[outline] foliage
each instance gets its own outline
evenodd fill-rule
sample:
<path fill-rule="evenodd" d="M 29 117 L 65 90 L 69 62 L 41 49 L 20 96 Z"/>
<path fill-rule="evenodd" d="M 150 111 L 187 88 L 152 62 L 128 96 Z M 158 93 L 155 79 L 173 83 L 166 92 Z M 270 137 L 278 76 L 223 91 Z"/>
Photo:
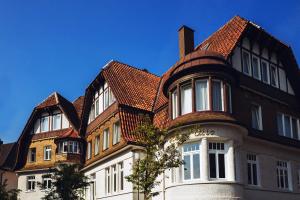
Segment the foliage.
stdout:
<path fill-rule="evenodd" d="M 7 190 L 7 180 L 3 180 L 5 181 L 2 183 L 0 181 L 0 200 L 16 200 L 18 199 L 18 195 L 20 191 L 21 190 L 15 189 Z"/>
<path fill-rule="evenodd" d="M 53 169 L 52 169 L 50 174 L 43 176 L 48 176 L 50 175 L 52 179 L 51 187 L 49 188 L 45 188 L 46 186 L 42 183 L 38 183 L 38 184 L 42 190 L 43 188 L 46 192 L 45 197 L 42 198 L 45 200 L 66 200 L 83 199 L 82 196 L 83 192 L 85 189 L 89 184 L 88 179 L 81 170 L 80 172 L 79 170 L 80 166 L 76 164 L 60 164 L 57 168 Z"/>
<path fill-rule="evenodd" d="M 177 147 L 185 142 L 188 138 L 190 134 L 176 134 L 171 138 L 168 137 L 167 130 L 161 130 L 153 125 L 149 119 L 146 119 L 145 122 L 141 123 L 137 128 L 134 133 L 136 136 L 140 136 L 137 140 L 137 144 L 142 146 L 143 150 L 142 157 L 136 161 L 133 165 L 133 171 L 131 175 L 125 177 L 127 181 L 133 183 L 135 189 L 142 191 L 144 194 L 144 199 L 148 200 L 153 196 L 157 195 L 157 193 L 153 193 L 151 192 L 154 187 L 161 183 L 157 179 L 159 175 L 163 174 L 165 170 L 179 167 L 184 163 L 181 157 L 180 152 Z"/>

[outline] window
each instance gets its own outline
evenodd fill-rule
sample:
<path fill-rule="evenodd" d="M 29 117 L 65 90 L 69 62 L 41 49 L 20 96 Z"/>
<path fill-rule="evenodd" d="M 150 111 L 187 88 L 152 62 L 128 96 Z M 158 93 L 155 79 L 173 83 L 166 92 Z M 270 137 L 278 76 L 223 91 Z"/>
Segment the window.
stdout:
<path fill-rule="evenodd" d="M 248 180 L 248 184 L 251 185 L 258 185 L 258 164 L 256 155 L 251 154 L 247 154 L 247 164 Z"/>
<path fill-rule="evenodd" d="M 55 113 L 54 115 L 53 113 L 52 122 L 52 130 L 57 130 L 61 129 L 61 125 L 62 117 L 61 113 Z"/>
<path fill-rule="evenodd" d="M 124 169 L 123 162 L 121 162 L 118 164 L 119 168 L 119 189 L 120 191 L 124 190 Z"/>
<path fill-rule="evenodd" d="M 263 60 L 261 61 L 261 65 L 262 71 L 261 69 L 262 75 L 262 81 L 265 83 L 269 83 L 269 71 L 268 62 L 267 62 Z"/>
<path fill-rule="evenodd" d="M 272 64 L 270 68 L 271 70 L 270 77 L 270 81 L 272 86 L 277 87 L 278 85 L 277 70 L 277 68 L 273 65 Z"/>
<path fill-rule="evenodd" d="M 172 93 L 172 117 L 174 120 L 177 116 L 178 118 L 178 94 L 176 90 Z"/>
<path fill-rule="evenodd" d="M 46 175 L 44 176 L 43 177 L 43 188 L 47 190 L 51 189 L 52 182 L 51 175 Z"/>
<path fill-rule="evenodd" d="M 107 87 L 104 91 L 104 109 L 106 109 L 109 105 L 109 91 Z"/>
<path fill-rule="evenodd" d="M 35 176 L 27 176 L 27 191 L 34 191 L 35 189 Z"/>
<path fill-rule="evenodd" d="M 288 163 L 285 161 L 277 161 L 277 184 L 278 188 L 283 189 L 289 189 L 289 176 Z"/>
<path fill-rule="evenodd" d="M 250 55 L 248 52 L 244 51 L 242 51 L 243 71 L 245 74 L 249 75 L 251 74 Z"/>
<path fill-rule="evenodd" d="M 66 141 L 64 142 L 63 143 L 63 151 L 64 153 L 68 153 L 68 142 Z"/>
<path fill-rule="evenodd" d="M 181 86 L 181 113 L 182 115 L 192 112 L 192 89 L 191 84 L 186 84 L 188 85 Z"/>
<path fill-rule="evenodd" d="M 251 114 L 252 124 L 252 128 L 259 130 L 262 130 L 263 129 L 262 125 L 262 121 L 261 106 L 254 104 L 252 104 L 251 107 Z"/>
<path fill-rule="evenodd" d="M 118 166 L 114 165 L 112 167 L 112 190 L 114 193 L 117 192 L 117 167 Z"/>
<path fill-rule="evenodd" d="M 260 80 L 260 64 L 259 59 L 258 57 L 253 55 L 252 58 L 252 63 L 253 77 L 259 80 Z"/>
<path fill-rule="evenodd" d="M 299 139 L 299 127 L 298 122 L 299 124 L 299 119 L 297 119 L 291 116 L 285 114 L 279 113 L 277 115 L 277 125 L 278 133 L 279 135 L 295 139 Z"/>
<path fill-rule="evenodd" d="M 44 149 L 44 160 L 51 160 L 51 146 L 45 146 Z"/>
<path fill-rule="evenodd" d="M 209 106 L 208 105 L 208 81 L 206 80 L 197 80 L 196 83 L 196 110 L 199 111 L 208 110 Z"/>
<path fill-rule="evenodd" d="M 77 141 L 63 141 L 65 142 L 60 142 L 58 148 L 58 152 L 61 153 L 75 153 L 73 154 L 79 153 L 79 145 Z"/>
<path fill-rule="evenodd" d="M 100 136 L 99 135 L 95 137 L 95 155 L 99 154 L 99 150 L 100 140 Z"/>
<path fill-rule="evenodd" d="M 225 84 L 226 92 L 227 95 L 226 96 L 227 110 L 229 113 L 232 113 L 232 105 L 231 90 L 231 86 L 229 84 Z"/>
<path fill-rule="evenodd" d="M 209 144 L 209 148 L 208 152 L 209 156 L 209 177 L 212 179 L 216 179 L 225 178 L 225 158 L 224 143 L 214 142 L 210 142 Z"/>
<path fill-rule="evenodd" d="M 121 133 L 120 122 L 116 122 L 115 124 L 114 122 L 113 129 L 113 145 L 118 143 L 119 141 L 120 143 Z"/>
<path fill-rule="evenodd" d="M 223 101 L 222 96 L 223 94 L 222 83 L 221 81 L 213 80 L 212 83 L 212 91 L 213 95 L 212 93 L 213 103 L 213 111 L 223 111 Z"/>
<path fill-rule="evenodd" d="M 90 159 L 91 158 L 92 148 L 92 143 L 90 142 L 88 142 L 87 147 L 87 159 Z"/>
<path fill-rule="evenodd" d="M 36 148 L 31 148 L 30 147 L 28 156 L 29 162 L 35 162 L 36 160 Z"/>
<path fill-rule="evenodd" d="M 199 179 L 200 177 L 200 145 L 198 144 L 187 144 L 183 145 L 183 154 L 182 152 L 184 162 L 183 169 L 183 176 L 184 180 Z"/>
<path fill-rule="evenodd" d="M 110 172 L 110 168 L 106 168 L 105 172 L 106 176 L 106 193 L 109 194 L 111 193 L 111 187 L 110 189 L 111 185 L 111 181 L 110 183 L 111 179 L 110 181 L 111 177 L 110 179 L 111 175 Z"/>
<path fill-rule="evenodd" d="M 109 146 L 109 129 L 105 129 L 103 133 L 103 150 L 106 150 Z"/>
<path fill-rule="evenodd" d="M 43 116 L 41 119 L 41 132 L 45 132 L 49 131 L 49 116 Z"/>
<path fill-rule="evenodd" d="M 109 88 L 109 105 L 110 105 L 115 102 L 115 98 L 112 92 L 111 88 Z"/>

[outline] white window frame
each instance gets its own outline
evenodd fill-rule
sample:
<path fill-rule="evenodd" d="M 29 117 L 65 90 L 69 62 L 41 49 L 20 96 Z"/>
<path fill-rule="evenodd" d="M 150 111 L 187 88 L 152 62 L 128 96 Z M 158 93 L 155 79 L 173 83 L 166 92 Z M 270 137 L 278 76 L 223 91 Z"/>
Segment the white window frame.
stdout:
<path fill-rule="evenodd" d="M 50 175 L 50 177 L 46 176 L 48 177 L 44 177 L 42 178 L 43 182 L 43 188 L 46 190 L 50 190 L 52 185 L 52 179 Z M 50 188 L 49 186 L 50 184 Z"/>
<path fill-rule="evenodd" d="M 253 186 L 260 186 L 260 178 L 259 180 L 260 175 L 259 170 L 260 172 L 259 168 L 259 164 L 258 157 L 256 154 L 249 153 L 248 155 L 247 153 L 247 179 L 249 175 L 250 172 L 251 179 L 249 184 L 249 180 L 247 180 L 247 184 Z M 257 182 L 255 185 L 254 180 L 253 166 L 256 165 L 256 182 Z M 251 170 L 249 173 L 248 169 L 248 165 L 249 163 L 251 167 L 250 171 Z"/>
<path fill-rule="evenodd" d="M 242 52 L 241 59 L 242 57 L 242 72 L 247 75 L 250 76 L 252 76 L 252 70 L 251 61 L 251 57 L 250 52 L 247 51 L 243 49 Z M 249 54 L 247 55 L 248 57 L 248 62 L 249 60 L 248 66 L 249 64 L 248 68 L 249 66 L 248 70 L 248 74 L 244 69 L 245 69 L 245 66 L 244 53 Z"/>
<path fill-rule="evenodd" d="M 27 184 L 26 190 L 29 191 L 35 191 L 36 189 L 36 181 L 35 176 L 34 176 L 30 175 L 32 176 L 28 176 L 26 177 L 27 181 L 26 185 Z"/>
<path fill-rule="evenodd" d="M 44 147 L 44 160 L 46 161 L 50 161 L 51 159 L 52 148 L 51 145 L 48 145 Z"/>
<path fill-rule="evenodd" d="M 50 131 L 49 124 L 50 126 L 50 118 L 48 114 L 43 116 L 40 118 L 40 124 L 41 122 L 40 129 L 42 133 L 44 132 L 46 132 Z M 42 126 L 47 122 L 46 126 L 45 124 L 46 127 Z M 42 120 L 45 119 L 46 121 L 46 122 Z"/>
<path fill-rule="evenodd" d="M 118 121 L 114 123 L 113 126 L 113 145 L 114 145 L 120 142 L 121 136 L 121 128 L 120 121 Z"/>
<path fill-rule="evenodd" d="M 254 129 L 259 130 L 263 131 L 261 130 L 263 130 L 262 114 L 262 110 L 261 106 L 255 103 L 252 103 L 251 106 L 251 127 Z M 258 109 L 258 118 L 259 116 L 258 123 L 258 127 L 259 125 L 258 129 L 257 128 L 253 126 L 253 122 L 252 113 L 253 115 L 252 111 L 253 107 L 257 107 Z"/>
<path fill-rule="evenodd" d="M 199 111 L 206 111 L 210 109 L 209 89 L 210 89 L 209 82 L 207 79 L 198 79 L 200 80 L 196 80 L 195 83 L 195 95 L 196 93 L 195 97 L 196 99 L 195 98 L 196 110 Z M 202 109 L 197 109 L 197 92 L 200 92 L 198 91 L 197 90 L 197 83 L 199 82 L 203 82 L 201 83 L 205 82 L 206 84 L 206 100 L 202 95 L 201 97 L 203 102 L 206 102 L 206 108 Z"/>
<path fill-rule="evenodd" d="M 109 128 L 106 128 L 103 132 L 103 150 L 105 150 L 109 148 Z"/>
<path fill-rule="evenodd" d="M 94 146 L 95 150 L 94 149 L 95 153 L 93 154 L 98 155 L 100 152 L 100 135 L 97 135 L 95 138 L 95 142 Z"/>
<path fill-rule="evenodd" d="M 58 130 L 62 129 L 62 114 L 59 112 L 54 112 L 52 116 L 52 130 Z M 56 122 L 56 117 L 57 117 L 59 118 L 58 127 L 55 127 L 55 125 L 57 121 Z"/>
<path fill-rule="evenodd" d="M 223 150 L 219 149 L 210 149 L 209 146 L 208 147 L 208 155 L 209 177 L 210 180 L 226 180 L 227 176 L 227 169 L 226 148 L 226 144 L 223 142 L 213 141 L 209 141 L 211 142 L 208 142 L 208 146 L 211 143 L 213 146 L 213 143 L 216 143 L 216 147 L 219 142 L 220 146 L 220 149 L 223 143 L 224 147 L 224 149 Z M 211 154 L 215 154 L 216 173 L 216 178 L 212 177 L 211 178 L 210 169 L 210 160 L 209 155 Z M 220 178 L 219 169 L 219 154 L 223 154 L 224 156 L 224 173 L 225 177 L 224 178 Z"/>
<path fill-rule="evenodd" d="M 111 178 L 112 176 L 111 180 L 112 186 L 111 190 L 112 188 L 112 193 L 117 193 L 118 191 L 118 171 L 117 167 L 119 167 L 115 164 L 116 165 L 112 165 L 111 168 L 112 175 Z"/>
<path fill-rule="evenodd" d="M 178 91 L 175 89 L 171 94 L 172 111 L 172 119 L 173 119 L 177 118 L 179 114 L 178 107 Z"/>
<path fill-rule="evenodd" d="M 181 115 L 189 114 L 189 113 L 193 112 L 192 104 L 193 88 L 191 83 L 187 83 L 182 85 L 181 84 L 180 88 L 181 108 Z M 183 90 L 187 90 L 185 89 L 188 88 L 191 90 L 191 95 L 190 102 L 186 102 L 184 101 Z M 186 106 L 186 104 L 191 106 L 190 109 L 191 110 L 188 110 L 183 113 L 183 111 L 184 109 L 182 108 Z"/>
<path fill-rule="evenodd" d="M 290 167 L 290 163 L 287 161 L 281 160 L 277 160 L 276 163 L 276 168 L 277 186 L 278 188 L 284 190 L 292 190 L 291 175 Z M 284 174 L 281 174 L 285 172 L 287 173 L 286 176 L 283 177 L 283 184 L 281 184 L 281 179 L 280 181 L 281 175 L 283 176 Z M 287 180 L 285 179 L 286 177 L 287 179 Z"/>
<path fill-rule="evenodd" d="M 296 140 L 300 140 L 300 120 L 297 118 L 287 114 L 282 113 L 278 112 L 280 113 L 277 113 L 277 118 L 279 114 L 281 117 L 282 128 L 283 130 L 282 135 L 281 134 L 279 131 L 279 127 L 278 127 L 277 128 L 278 134 L 279 135 Z M 285 117 L 288 117 L 289 118 L 289 122 L 290 126 L 291 137 L 288 137 L 286 132 L 286 128 Z M 296 120 L 297 130 L 299 132 L 294 133 L 293 127 L 292 119 L 295 119 Z M 297 136 L 297 139 L 295 137 L 294 139 L 294 134 Z M 278 126 L 278 123 L 277 121 L 277 125 Z"/>
<path fill-rule="evenodd" d="M 90 140 L 87 144 L 87 159 L 91 159 L 92 153 L 92 143 Z"/>
<path fill-rule="evenodd" d="M 261 75 L 260 62 L 260 58 L 257 56 L 253 54 L 252 55 L 252 61 L 251 59 L 252 67 L 252 72 L 253 78 L 258 79 L 256 80 L 261 80 Z M 257 65 L 258 69 L 257 68 L 258 72 L 258 76 L 257 78 L 254 74 L 254 69 L 253 71 L 254 66 L 253 62 L 254 64 L 254 58 L 258 60 L 257 61 L 258 67 Z"/>
<path fill-rule="evenodd" d="M 111 194 L 112 190 L 111 185 L 111 171 L 110 167 L 107 167 L 105 170 L 105 177 L 106 175 L 105 182 L 105 187 L 106 195 L 107 195 Z"/>
<path fill-rule="evenodd" d="M 182 159 L 183 161 L 185 156 L 190 156 L 190 179 L 185 179 L 184 175 L 185 169 L 185 165 L 182 166 L 182 180 L 185 181 L 199 180 L 201 177 L 201 155 L 200 151 L 201 149 L 201 144 L 197 143 L 187 143 L 182 146 Z M 199 155 L 199 178 L 194 178 L 194 165 L 193 156 L 195 155 Z M 198 149 L 188 151 L 184 152 L 184 147 L 187 145 L 198 145 Z"/>
<path fill-rule="evenodd" d="M 119 182 L 118 187 L 119 191 L 123 191 L 124 189 L 124 180 L 125 182 L 124 175 L 124 164 L 123 162 L 119 162 L 118 165 L 118 184 Z"/>

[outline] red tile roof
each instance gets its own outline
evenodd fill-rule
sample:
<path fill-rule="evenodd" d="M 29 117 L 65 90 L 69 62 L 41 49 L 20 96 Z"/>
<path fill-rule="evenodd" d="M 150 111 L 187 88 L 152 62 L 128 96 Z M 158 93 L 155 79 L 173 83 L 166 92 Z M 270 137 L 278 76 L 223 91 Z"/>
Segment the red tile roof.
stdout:
<path fill-rule="evenodd" d="M 58 136 L 58 139 L 68 138 L 77 139 L 81 138 L 79 134 L 76 130 L 72 129 L 70 129 L 66 131 L 65 132 Z"/>
<path fill-rule="evenodd" d="M 160 77 L 143 70 L 130 66 L 126 64 L 115 61 L 112 61 L 103 71 L 103 75 L 108 84 L 111 88 L 119 104 L 124 105 L 130 106 L 136 108 L 148 111 L 152 111 L 157 92 L 157 90 L 160 81 Z"/>
<path fill-rule="evenodd" d="M 208 50 L 217 52 L 221 54 L 222 54 L 226 59 L 233 50 L 240 38 L 243 32 L 245 31 L 249 21 L 242 18 L 238 16 L 235 16 L 228 22 L 222 27 L 214 33 L 203 42 L 197 47 L 196 46 L 195 50 Z"/>
<path fill-rule="evenodd" d="M 73 103 L 73 107 L 74 106 L 77 113 L 79 119 L 81 119 L 81 117 L 83 109 L 84 100 L 84 96 L 82 96 L 78 97 Z"/>

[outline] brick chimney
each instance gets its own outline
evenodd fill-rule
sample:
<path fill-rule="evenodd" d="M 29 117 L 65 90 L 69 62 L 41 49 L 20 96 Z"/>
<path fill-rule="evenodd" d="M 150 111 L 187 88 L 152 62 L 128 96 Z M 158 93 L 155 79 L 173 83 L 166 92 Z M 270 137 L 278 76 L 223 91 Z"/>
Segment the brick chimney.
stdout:
<path fill-rule="evenodd" d="M 192 52 L 194 49 L 194 30 L 184 25 L 178 30 L 179 38 L 179 52 L 180 58 L 181 58 Z"/>

